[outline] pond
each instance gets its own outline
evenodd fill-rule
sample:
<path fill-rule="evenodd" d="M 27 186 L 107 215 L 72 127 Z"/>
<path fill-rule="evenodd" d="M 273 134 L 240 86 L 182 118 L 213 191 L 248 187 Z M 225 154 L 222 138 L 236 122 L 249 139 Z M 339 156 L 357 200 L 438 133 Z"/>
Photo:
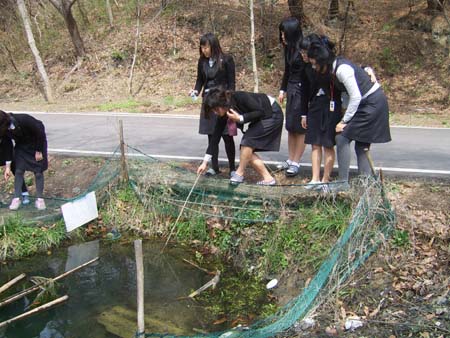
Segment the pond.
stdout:
<path fill-rule="evenodd" d="M 0 338 L 48 338 L 91 337 L 99 338 L 134 337 L 136 330 L 136 267 L 133 243 L 123 245 L 110 243 L 102 244 L 98 240 L 58 250 L 50 255 L 39 255 L 23 260 L 0 266 L 0 286 L 24 272 L 29 276 L 55 277 L 95 257 L 101 257 L 98 261 L 58 281 L 58 296 L 68 294 L 69 298 L 63 305 L 14 323 L 0 330 Z M 168 248 L 161 254 L 162 243 L 143 242 L 145 281 L 145 310 L 146 332 L 156 332 L 188 335 L 213 330 L 207 311 L 192 300 L 186 300 L 186 296 L 206 283 L 213 277 L 182 260 L 191 257 L 192 253 L 180 248 Z M 0 309 L 0 322 L 23 313 L 36 296 L 34 293 Z M 21 291 L 24 283 L 19 283 L 10 290 L 1 295 L 2 300 L 13 293 Z"/>

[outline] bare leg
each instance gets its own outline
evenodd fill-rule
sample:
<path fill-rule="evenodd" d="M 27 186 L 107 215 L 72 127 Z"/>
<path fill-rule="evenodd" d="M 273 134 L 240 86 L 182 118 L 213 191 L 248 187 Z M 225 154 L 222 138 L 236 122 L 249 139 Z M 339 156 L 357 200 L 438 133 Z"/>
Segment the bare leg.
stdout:
<path fill-rule="evenodd" d="M 335 159 L 335 153 L 334 148 L 330 148 L 324 147 L 324 170 L 322 182 L 326 183 L 330 181 L 331 174 L 332 172 Z"/>
<path fill-rule="evenodd" d="M 238 167 L 235 173 L 241 176 L 244 176 L 245 169 L 252 159 L 253 152 L 253 148 L 252 148 L 245 146 L 241 146 L 240 153 L 240 162 Z"/>
<path fill-rule="evenodd" d="M 257 154 L 253 153 L 252 157 L 251 162 L 250 162 L 254 169 L 262 176 L 263 180 L 263 181 L 268 182 L 272 181 L 274 179 L 269 172 L 264 164 L 262 160 Z"/>
<path fill-rule="evenodd" d="M 302 156 L 305 150 L 306 146 L 304 142 L 305 134 L 301 134 L 289 132 L 288 135 L 288 145 L 289 159 L 294 162 L 299 163 Z"/>
<path fill-rule="evenodd" d="M 322 147 L 319 145 L 312 145 L 312 156 L 311 154 L 312 162 L 312 181 L 316 182 L 320 181 L 320 172 L 322 157 Z"/>

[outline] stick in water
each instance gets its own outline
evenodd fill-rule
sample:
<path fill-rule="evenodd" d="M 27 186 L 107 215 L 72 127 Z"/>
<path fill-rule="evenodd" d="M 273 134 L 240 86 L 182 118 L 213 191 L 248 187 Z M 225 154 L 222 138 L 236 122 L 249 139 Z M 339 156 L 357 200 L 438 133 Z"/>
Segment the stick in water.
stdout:
<path fill-rule="evenodd" d="M 0 328 L 1 328 L 10 324 L 14 322 L 25 318 L 37 313 L 48 309 L 65 301 L 69 298 L 66 294 L 65 296 L 59 298 L 52 301 L 20 315 L 0 323 Z"/>
<path fill-rule="evenodd" d="M 161 253 L 164 251 L 168 243 L 177 224 L 183 212 L 192 193 L 201 175 L 202 174 L 198 174 L 196 179 L 185 201 L 176 220 L 174 225 L 171 230 L 167 239 L 161 251 Z"/>
<path fill-rule="evenodd" d="M 24 278 L 25 278 L 26 274 L 24 273 L 22 273 L 22 274 L 16 277 L 2 286 L 0 288 L 0 293 L 4 292 L 5 291 L 18 282 Z"/>
<path fill-rule="evenodd" d="M 47 283 L 42 283 L 29 288 L 8 298 L 0 303 L 0 308 L 21 298 L 35 291 L 39 290 L 42 285 L 46 284 Z M 84 267 L 98 260 L 100 258 L 98 257 L 95 258 L 60 275 L 54 278 L 53 281 L 56 281 L 63 278 L 72 273 L 79 270 Z"/>

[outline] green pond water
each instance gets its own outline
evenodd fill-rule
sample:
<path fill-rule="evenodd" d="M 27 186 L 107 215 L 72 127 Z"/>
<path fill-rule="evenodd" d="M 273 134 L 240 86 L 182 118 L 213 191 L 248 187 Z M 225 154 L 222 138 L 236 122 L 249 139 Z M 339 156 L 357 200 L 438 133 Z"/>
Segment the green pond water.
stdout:
<path fill-rule="evenodd" d="M 69 298 L 67 302 L 57 307 L 12 324 L 0 330 L 0 338 L 70 338 L 74 337 L 95 338 L 134 337 L 136 329 L 136 268 L 133 244 L 122 245 L 116 244 L 103 244 L 96 241 L 73 246 L 56 251 L 50 255 L 37 256 L 0 266 L 0 286 L 23 272 L 30 276 L 55 277 L 97 256 L 100 260 L 58 281 L 58 296 L 67 294 Z M 197 333 L 201 330 L 211 331 L 211 323 L 205 310 L 191 300 L 181 300 L 176 298 L 185 297 L 213 278 L 182 260 L 190 257 L 191 253 L 181 249 L 167 249 L 161 254 L 162 243 L 144 243 L 145 299 L 146 332 L 170 333 L 187 335 Z M 36 292 L 0 309 L 0 322 L 21 314 L 34 299 Z M 0 300 L 22 290 L 28 283 L 20 283 L 0 295 Z"/>

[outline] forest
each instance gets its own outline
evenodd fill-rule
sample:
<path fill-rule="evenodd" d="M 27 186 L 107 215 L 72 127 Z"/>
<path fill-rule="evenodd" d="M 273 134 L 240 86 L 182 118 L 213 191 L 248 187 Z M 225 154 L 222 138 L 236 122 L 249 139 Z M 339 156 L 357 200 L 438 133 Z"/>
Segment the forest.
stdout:
<path fill-rule="evenodd" d="M 336 44 L 338 54 L 343 55 L 360 64 L 369 65 L 374 68 L 390 100 L 391 114 L 394 122 L 446 126 L 450 96 L 450 64 L 449 57 L 450 35 L 449 6 L 447 0 L 369 1 L 280 1 L 274 0 L 234 1 L 124 0 L 41 0 L 37 1 L 15 0 L 0 0 L 0 7 L 0 99 L 5 109 L 84 111 L 83 110 L 117 110 L 147 112 L 167 112 L 175 110 L 192 110 L 192 103 L 186 95 L 195 82 L 199 36 L 207 31 L 217 34 L 225 51 L 231 53 L 236 60 L 238 89 L 277 94 L 284 65 L 278 30 L 279 21 L 288 16 L 296 16 L 302 20 L 304 35 L 313 32 L 328 35 Z"/>

